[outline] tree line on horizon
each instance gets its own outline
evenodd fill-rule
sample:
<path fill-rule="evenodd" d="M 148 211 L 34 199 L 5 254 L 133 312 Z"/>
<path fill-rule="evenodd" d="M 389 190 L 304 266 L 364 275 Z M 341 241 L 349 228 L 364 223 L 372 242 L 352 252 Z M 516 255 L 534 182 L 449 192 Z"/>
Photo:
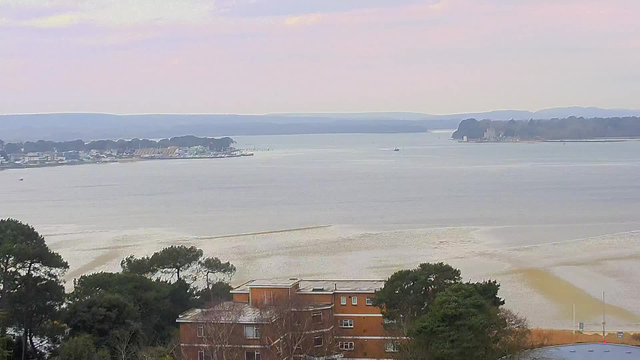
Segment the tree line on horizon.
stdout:
<path fill-rule="evenodd" d="M 640 117 L 585 118 L 581 117 L 570 117 L 561 119 L 518 121 L 514 120 L 502 121 L 467 119 L 462 121 L 452 136 L 453 139 L 462 139 L 466 136 L 470 139 L 483 139 L 486 129 L 493 128 L 498 136 L 510 138 L 519 138 L 523 140 L 572 140 L 608 138 L 640 137 Z"/>
<path fill-rule="evenodd" d="M 44 239 L 33 227 L 13 219 L 2 219 L 0 223 L 0 349 L 0 360 L 52 359 L 57 360 L 160 360 L 181 359 L 179 329 L 176 320 L 182 312 L 195 307 L 205 307 L 231 299 L 229 280 L 236 272 L 236 267 L 215 257 L 205 257 L 203 251 L 195 247 L 171 246 L 145 257 L 130 256 L 121 260 L 121 272 L 102 272 L 84 275 L 73 281 L 73 291 L 66 293 L 63 279 L 69 265 L 60 255 L 49 248 Z M 494 360 L 520 353 L 525 348 L 529 331 L 526 320 L 503 308 L 504 302 L 498 295 L 500 286 L 496 281 L 462 282 L 460 270 L 443 263 L 424 263 L 414 269 L 397 271 L 374 296 L 374 305 L 381 307 L 388 332 L 407 339 L 399 345 L 398 359 L 411 360 Z"/>
<path fill-rule="evenodd" d="M 55 151 L 60 152 L 77 151 L 108 150 L 129 151 L 144 148 L 167 148 L 172 146 L 179 147 L 187 147 L 202 146 L 214 151 L 222 151 L 230 148 L 235 142 L 232 138 L 228 137 L 217 138 L 199 137 L 188 135 L 157 140 L 143 139 L 136 138 L 129 140 L 120 139 L 116 141 L 112 140 L 98 140 L 87 142 L 80 140 L 57 142 L 43 140 L 14 143 L 5 143 L 0 139 L 0 151 L 4 151 L 7 154 L 20 154 L 34 152 L 50 152 Z"/>

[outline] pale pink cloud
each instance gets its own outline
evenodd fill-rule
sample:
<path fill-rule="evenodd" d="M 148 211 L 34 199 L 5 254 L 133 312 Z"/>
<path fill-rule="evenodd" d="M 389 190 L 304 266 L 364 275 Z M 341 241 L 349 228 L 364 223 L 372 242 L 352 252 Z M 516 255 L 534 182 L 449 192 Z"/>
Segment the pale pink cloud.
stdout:
<path fill-rule="evenodd" d="M 577 104 L 610 107 L 640 107 L 639 99 L 629 95 L 639 91 L 638 76 L 640 26 L 633 15 L 640 13 L 640 2 L 633 0 L 594 1 L 590 0 L 533 0 L 511 1 L 487 0 L 445 0 L 440 2 L 415 2 L 402 6 L 374 7 L 303 14 L 248 17 L 228 17 L 214 12 L 203 21 L 164 23 L 130 23 L 125 26 L 114 26 L 108 23 L 51 29 L 41 31 L 12 27 L 0 32 L 0 76 L 10 81 L 0 84 L 0 112 L 43 111 L 167 112 L 245 112 L 407 110 L 439 113 L 484 110 L 495 108 L 536 108 Z"/>

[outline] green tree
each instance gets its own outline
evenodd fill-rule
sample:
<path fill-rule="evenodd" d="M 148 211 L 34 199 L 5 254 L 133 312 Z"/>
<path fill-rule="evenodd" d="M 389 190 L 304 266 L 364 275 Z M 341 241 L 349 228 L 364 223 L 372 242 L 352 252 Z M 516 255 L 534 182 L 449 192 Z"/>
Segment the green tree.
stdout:
<path fill-rule="evenodd" d="M 410 334 L 413 339 L 409 346 L 420 349 L 412 353 L 424 353 L 424 359 L 435 360 L 466 360 L 470 359 L 481 360 L 497 359 L 499 354 L 498 344 L 506 326 L 504 318 L 500 316 L 500 310 L 489 301 L 479 291 L 475 284 L 467 283 L 463 284 L 455 284 L 437 295 L 428 312 L 418 322 L 415 328 Z"/>
<path fill-rule="evenodd" d="M 60 360 L 110 360 L 109 352 L 104 349 L 97 350 L 93 340 L 91 336 L 85 334 L 75 337 L 70 338 L 64 342 L 62 344 L 60 348 Z"/>
<path fill-rule="evenodd" d="M 196 302 L 193 304 L 198 307 L 201 306 L 210 306 L 216 303 L 225 301 L 229 301 L 233 298 L 230 292 L 234 288 L 228 283 L 220 281 L 222 282 L 212 283 L 209 288 L 203 288 L 196 292 Z"/>
<path fill-rule="evenodd" d="M 70 297 L 72 305 L 69 309 L 75 311 L 74 307 L 107 294 L 116 295 L 130 304 L 138 315 L 139 325 L 141 342 L 136 345 L 140 348 L 147 346 L 160 346 L 170 340 L 177 329 L 176 318 L 187 309 L 204 304 L 212 299 L 229 299 L 231 288 L 227 282 L 235 272 L 235 267 L 228 262 L 224 263 L 216 258 L 202 259 L 203 251 L 194 247 L 172 246 L 155 253 L 150 257 L 141 257 L 129 256 L 121 262 L 123 273 L 100 273 L 82 276 L 74 284 L 74 290 Z M 207 288 L 199 289 L 196 284 L 185 280 L 196 280 L 199 277 Z M 115 328 L 109 327 L 110 331 L 121 329 L 121 324 L 114 324 Z M 90 326 L 83 325 L 81 332 L 89 331 Z M 79 326 L 74 324 L 74 329 Z"/>
<path fill-rule="evenodd" d="M 410 270 L 402 270 L 395 273 L 386 281 L 384 287 L 375 294 L 374 304 L 380 307 L 386 319 L 396 323 L 396 328 L 406 334 L 417 319 L 428 311 L 429 307 L 439 293 L 451 286 L 461 281 L 460 271 L 445 263 L 422 263 L 418 268 Z"/>
<path fill-rule="evenodd" d="M 0 291 L 0 307 L 2 311 L 0 329 L 0 354 L 4 353 L 6 340 L 7 328 L 13 325 L 18 325 L 22 329 L 23 357 L 27 354 L 27 339 L 38 335 L 38 325 L 43 322 L 37 319 L 48 316 L 47 312 L 56 310 L 60 303 L 60 292 L 54 289 L 60 289 L 62 282 L 61 277 L 68 268 L 67 264 L 58 253 L 51 251 L 46 244 L 44 238 L 32 227 L 13 219 L 0 220 L 0 283 L 2 287 Z M 16 298 L 19 293 L 19 301 L 11 301 Z M 32 346 L 32 351 L 37 354 L 36 349 Z"/>
<path fill-rule="evenodd" d="M 65 329 L 60 324 L 60 310 L 65 300 L 65 292 L 61 282 L 40 276 L 26 276 L 19 278 L 16 290 L 9 294 L 13 310 L 15 328 L 22 329 L 23 349 L 28 341 L 32 354 L 39 358 L 43 358 L 47 349 L 41 349 L 42 345 L 54 345 L 61 339 Z M 46 338 L 48 342 L 34 342 L 35 335 L 41 339 Z"/>
<path fill-rule="evenodd" d="M 70 336 L 86 334 L 93 336 L 100 346 L 106 346 L 111 333 L 118 330 L 123 330 L 127 331 L 139 329 L 141 320 L 139 312 L 136 308 L 130 301 L 119 295 L 104 293 L 96 296 L 70 303 L 65 313 L 65 318 L 70 330 Z"/>
<path fill-rule="evenodd" d="M 500 285 L 497 281 L 490 280 L 488 281 L 472 283 L 468 283 L 469 285 L 474 287 L 477 292 L 494 307 L 499 307 L 505 304 L 504 300 L 498 296 Z"/>
<path fill-rule="evenodd" d="M 22 144 L 8 143 L 6 143 L 4 149 L 5 152 L 9 154 L 17 154 L 22 153 Z"/>
<path fill-rule="evenodd" d="M 134 255 L 131 255 L 121 261 L 121 266 L 123 273 L 134 274 L 144 276 L 148 276 L 153 275 L 156 271 L 151 265 L 149 257 L 136 258 Z"/>
<path fill-rule="evenodd" d="M 522 350 L 528 334 L 525 320 L 500 308 L 505 302 L 498 296 L 500 285 L 495 281 L 461 283 L 460 270 L 443 263 L 432 264 L 424 263 L 415 269 L 398 271 L 389 278 L 382 289 L 375 294 L 374 303 L 381 308 L 385 319 L 391 320 L 388 329 L 398 331 L 411 339 L 400 344 L 400 358 L 408 360 L 419 360 L 496 359 L 502 356 L 513 355 Z"/>
<path fill-rule="evenodd" d="M 0 359 L 13 360 L 18 360 L 22 359 L 22 344 L 23 344 L 22 340 L 19 336 L 13 337 L 8 336 L 4 340 L 3 345 L 5 349 L 5 353 L 0 356 Z"/>
<path fill-rule="evenodd" d="M 203 255 L 203 251 L 193 246 L 192 247 L 180 246 L 171 246 L 153 254 L 150 259 L 151 266 L 158 271 L 173 278 L 175 276 L 178 281 L 182 279 L 181 275 L 185 272 L 197 266 Z"/>
<path fill-rule="evenodd" d="M 117 295 L 131 304 L 141 319 L 141 330 L 147 342 L 155 345 L 164 343 L 170 340 L 177 327 L 175 320 L 180 313 L 195 305 L 194 289 L 183 281 L 172 283 L 160 280 L 153 280 L 139 275 L 128 273 L 108 273 L 104 272 L 81 276 L 75 283 L 74 290 L 70 295 L 71 305 L 107 294 Z"/>
<path fill-rule="evenodd" d="M 184 278 L 184 273 L 190 270 L 198 270 L 200 260 L 203 256 L 203 251 L 195 247 L 177 246 L 171 246 L 154 253 L 151 257 L 147 257 L 137 258 L 132 255 L 122 260 L 121 265 L 123 272 L 147 276 L 153 276 L 158 273 L 167 276 L 171 279 L 175 278 L 178 281 Z M 192 280 L 195 280 L 195 275 L 191 273 Z"/>
<path fill-rule="evenodd" d="M 200 261 L 199 265 L 204 277 L 206 285 L 206 289 L 209 294 L 209 301 L 213 302 L 217 299 L 225 299 L 225 296 L 220 296 L 230 291 L 230 289 L 224 290 L 231 287 L 227 284 L 236 271 L 236 267 L 229 262 L 224 263 L 216 257 L 209 257 Z"/>

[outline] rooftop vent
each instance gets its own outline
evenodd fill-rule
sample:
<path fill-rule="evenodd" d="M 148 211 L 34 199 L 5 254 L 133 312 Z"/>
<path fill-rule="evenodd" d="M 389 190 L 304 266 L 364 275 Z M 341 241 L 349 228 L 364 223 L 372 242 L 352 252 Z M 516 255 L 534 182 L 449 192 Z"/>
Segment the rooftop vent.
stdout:
<path fill-rule="evenodd" d="M 325 291 L 325 288 L 321 286 L 314 286 L 312 290 L 312 291 L 317 292 L 321 292 Z"/>

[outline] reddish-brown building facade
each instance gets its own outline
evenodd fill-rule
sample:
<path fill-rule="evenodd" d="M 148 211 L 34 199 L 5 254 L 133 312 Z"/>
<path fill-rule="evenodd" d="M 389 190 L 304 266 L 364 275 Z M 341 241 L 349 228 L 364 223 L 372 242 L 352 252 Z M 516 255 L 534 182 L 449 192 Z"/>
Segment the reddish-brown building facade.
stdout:
<path fill-rule="evenodd" d="M 290 279 L 281 281 L 268 281 L 252 280 L 232 290 L 233 301 L 222 303 L 207 309 L 192 309 L 179 317 L 182 354 L 186 360 L 270 360 L 311 356 L 324 359 L 338 358 L 361 359 L 389 359 L 393 357 L 401 338 L 392 336 L 385 330 L 383 317 L 379 308 L 373 305 L 373 296 L 384 284 L 384 280 L 309 280 Z"/>

